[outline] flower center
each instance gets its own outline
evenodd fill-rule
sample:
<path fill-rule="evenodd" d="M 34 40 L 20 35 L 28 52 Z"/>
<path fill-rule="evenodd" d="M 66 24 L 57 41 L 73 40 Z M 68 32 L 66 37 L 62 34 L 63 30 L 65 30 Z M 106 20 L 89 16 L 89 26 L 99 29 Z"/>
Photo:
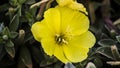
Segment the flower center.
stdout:
<path fill-rule="evenodd" d="M 67 37 L 66 37 L 63 35 L 58 35 L 58 33 L 55 37 L 55 40 L 58 45 L 68 44 Z"/>

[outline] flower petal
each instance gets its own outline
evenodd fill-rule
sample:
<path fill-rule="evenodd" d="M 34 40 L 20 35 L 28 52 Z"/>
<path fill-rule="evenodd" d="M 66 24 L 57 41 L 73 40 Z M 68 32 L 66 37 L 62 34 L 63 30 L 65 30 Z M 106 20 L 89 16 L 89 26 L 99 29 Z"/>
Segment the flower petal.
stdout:
<path fill-rule="evenodd" d="M 33 24 L 31 30 L 33 35 L 36 40 L 40 42 L 41 38 L 46 37 L 44 38 L 48 37 L 52 37 L 54 35 L 54 31 L 53 33 L 44 23 L 46 22 L 43 20 L 41 22 L 37 22 Z"/>
<path fill-rule="evenodd" d="M 82 61 L 87 58 L 87 54 L 89 50 L 89 48 L 93 46 L 95 43 L 95 38 L 93 34 L 90 32 L 88 31 L 86 32 L 81 35 L 73 37 L 70 39 L 69 38 L 69 42 L 68 45 L 64 45 L 63 47 L 65 55 L 71 62 L 78 62 Z"/>
<path fill-rule="evenodd" d="M 86 32 L 81 35 L 73 37 L 69 42 L 69 44 L 70 44 L 74 45 L 75 44 L 73 43 L 78 44 L 78 46 L 86 47 L 87 48 L 92 48 L 90 47 L 94 46 L 96 40 L 94 35 L 89 31 Z"/>
<path fill-rule="evenodd" d="M 76 2 L 72 2 L 68 7 L 73 9 L 81 11 L 85 13 L 86 14 L 88 14 L 85 7 L 82 5 L 84 4 L 78 3 L 75 1 Z"/>
<path fill-rule="evenodd" d="M 58 58 L 58 59 L 64 63 L 67 63 L 71 61 L 67 60 L 67 59 L 63 51 L 62 46 L 59 46 L 59 45 L 55 48 L 54 55 L 54 56 Z"/>
<path fill-rule="evenodd" d="M 87 54 L 89 50 L 88 48 L 80 47 L 78 43 L 78 46 L 71 45 L 67 45 L 63 47 L 65 55 L 67 58 L 68 59 L 72 62 L 80 62 L 86 59 L 87 58 Z M 76 44 L 75 43 L 75 45 L 76 45 Z"/>
<path fill-rule="evenodd" d="M 69 4 L 73 2 L 73 0 L 56 0 L 57 2 L 60 6 L 64 6 Z"/>
<path fill-rule="evenodd" d="M 57 6 L 56 9 L 57 7 L 60 11 L 61 15 L 61 22 L 62 32 L 66 32 L 64 33 L 69 32 L 71 33 L 69 34 L 78 35 L 79 35 L 87 31 L 89 27 L 89 21 L 88 17 L 84 14 L 76 10 L 73 10 L 69 8 L 65 7 L 61 7 Z"/>
<path fill-rule="evenodd" d="M 41 40 L 42 48 L 44 49 L 45 53 L 51 56 L 54 54 L 54 51 L 57 45 L 56 44 L 53 37 L 49 38 L 44 38 Z"/>
<path fill-rule="evenodd" d="M 61 26 L 60 22 L 61 24 L 60 17 L 61 19 L 60 14 L 60 13 L 58 9 L 54 8 L 51 8 L 47 10 L 44 15 L 44 20 L 45 20 L 48 27 L 51 28 L 52 28 L 52 31 L 53 29 L 56 33 L 60 33 L 60 24 Z"/>
<path fill-rule="evenodd" d="M 88 14 L 85 7 L 84 8 L 83 4 L 76 2 L 78 1 L 72 0 L 56 0 L 60 7 L 61 5 L 63 7 L 64 6 L 68 7 L 72 9 L 81 11 L 87 14 Z"/>

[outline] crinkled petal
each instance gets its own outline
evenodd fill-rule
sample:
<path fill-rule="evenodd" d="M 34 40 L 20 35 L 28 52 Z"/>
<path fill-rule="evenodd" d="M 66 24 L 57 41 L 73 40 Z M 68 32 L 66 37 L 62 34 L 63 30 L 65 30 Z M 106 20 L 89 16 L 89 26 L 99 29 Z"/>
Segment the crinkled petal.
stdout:
<path fill-rule="evenodd" d="M 78 44 L 78 46 L 80 46 L 84 47 L 89 48 L 93 47 L 96 41 L 95 36 L 89 31 L 86 32 L 81 35 L 77 36 L 76 36 L 70 39 L 72 40 L 68 41 L 70 42 L 68 43 L 73 45 L 74 44 Z"/>
<path fill-rule="evenodd" d="M 44 15 L 44 20 L 45 20 L 47 25 L 50 29 L 55 31 L 56 33 L 60 33 L 60 28 L 61 22 L 60 18 L 61 18 L 59 10 L 55 8 L 51 8 L 47 10 Z"/>
<path fill-rule="evenodd" d="M 81 11 L 85 13 L 86 14 L 88 14 L 85 7 L 84 8 L 83 4 L 75 2 L 72 2 L 72 3 L 68 5 L 68 7 L 73 9 Z"/>
<path fill-rule="evenodd" d="M 87 31 L 89 27 L 89 20 L 87 16 L 83 13 L 80 12 L 76 10 L 71 9 L 67 7 L 61 7 L 57 6 L 56 8 L 60 10 L 61 16 L 61 20 L 62 34 L 63 32 L 66 33 L 66 32 L 73 35 L 79 35 Z"/>
<path fill-rule="evenodd" d="M 70 62 L 66 57 L 63 51 L 62 46 L 58 46 L 60 45 L 56 46 L 54 53 L 54 56 L 58 58 L 58 59 L 64 63 L 66 63 Z"/>
<path fill-rule="evenodd" d="M 68 59 L 72 62 L 80 62 L 86 59 L 87 58 L 87 54 L 89 50 L 90 49 L 79 46 L 79 44 L 74 43 L 76 44 L 67 45 L 63 47 L 65 55 L 67 58 Z"/>
<path fill-rule="evenodd" d="M 72 3 L 74 1 L 72 0 L 56 0 L 57 2 L 60 6 L 64 6 Z"/>
<path fill-rule="evenodd" d="M 72 9 L 81 11 L 87 14 L 88 14 L 85 7 L 84 8 L 83 4 L 76 2 L 78 1 L 72 0 L 56 0 L 59 5 L 60 6 L 64 6 L 68 7 Z"/>
<path fill-rule="evenodd" d="M 44 24 L 45 22 L 43 19 L 41 22 L 37 22 L 33 24 L 31 30 L 33 35 L 36 40 L 40 42 L 41 38 L 45 37 L 49 37 L 53 36 L 54 32 L 53 32 Z"/>
<path fill-rule="evenodd" d="M 47 55 L 52 56 L 54 53 L 54 51 L 57 45 L 56 44 L 53 37 L 49 38 L 45 37 L 47 38 L 43 38 L 41 41 L 42 47 Z"/>

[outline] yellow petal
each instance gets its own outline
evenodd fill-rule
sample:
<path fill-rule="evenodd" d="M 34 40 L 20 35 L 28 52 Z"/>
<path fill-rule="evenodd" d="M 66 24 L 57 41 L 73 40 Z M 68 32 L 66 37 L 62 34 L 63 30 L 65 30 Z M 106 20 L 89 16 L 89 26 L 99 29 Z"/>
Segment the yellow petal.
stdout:
<path fill-rule="evenodd" d="M 68 7 L 72 9 L 81 11 L 87 14 L 88 14 L 85 7 L 84 8 L 83 4 L 79 3 L 78 4 L 76 0 L 56 0 L 59 5 L 60 6 L 64 6 Z"/>
<path fill-rule="evenodd" d="M 89 50 L 89 48 L 93 46 L 95 43 L 95 38 L 93 34 L 90 32 L 88 31 L 82 34 L 83 35 L 76 36 L 70 39 L 69 38 L 69 42 L 68 45 L 64 45 L 63 47 L 65 55 L 71 62 L 80 62 L 87 58 L 87 54 Z"/>
<path fill-rule="evenodd" d="M 54 56 L 58 58 L 58 59 L 64 63 L 67 63 L 71 61 L 67 60 L 67 59 L 63 51 L 62 46 L 59 46 L 59 45 L 55 48 L 54 55 Z"/>
<path fill-rule="evenodd" d="M 54 32 L 52 31 L 44 24 L 45 22 L 43 19 L 41 22 L 37 22 L 33 24 L 31 30 L 33 35 L 36 40 L 40 42 L 41 38 L 43 38 L 50 37 L 54 35 Z"/>
<path fill-rule="evenodd" d="M 52 56 L 54 53 L 54 51 L 57 45 L 56 44 L 54 40 L 54 37 L 49 38 L 45 37 L 47 38 L 43 38 L 41 41 L 42 47 L 47 55 Z"/>
<path fill-rule="evenodd" d="M 64 6 L 72 3 L 74 1 L 72 0 L 56 0 L 57 2 L 60 6 Z"/>
<path fill-rule="evenodd" d="M 47 10 L 44 15 L 44 20 L 46 21 L 46 25 L 57 33 L 60 33 L 60 24 L 61 26 L 60 22 L 61 24 L 60 17 L 61 19 L 60 14 L 60 13 L 58 9 L 54 8 L 51 8 Z"/>
<path fill-rule="evenodd" d="M 83 4 L 75 2 L 72 2 L 72 3 L 68 5 L 68 7 L 73 9 L 81 11 L 85 13 L 86 14 L 88 14 L 85 7 L 84 8 Z"/>
<path fill-rule="evenodd" d="M 69 34 L 78 35 L 79 35 L 87 31 L 89 27 L 89 21 L 88 17 L 84 14 L 76 10 L 73 10 L 67 7 L 63 7 L 57 6 L 56 8 L 60 10 L 61 16 L 61 22 L 62 32 L 66 32 L 64 33 L 69 32 L 71 33 Z"/>
<path fill-rule="evenodd" d="M 84 47 L 89 48 L 93 47 L 96 41 L 95 36 L 89 31 L 86 32 L 81 35 L 73 37 L 70 41 L 69 39 L 69 43 L 70 45 L 73 44 L 71 45 L 78 44 L 78 46 L 80 46 Z"/>
<path fill-rule="evenodd" d="M 80 47 L 78 43 L 77 45 L 78 45 L 77 47 L 75 43 L 74 45 L 67 45 L 63 47 L 65 55 L 67 58 L 68 59 L 72 62 L 77 63 L 75 62 L 80 62 L 86 59 L 87 58 L 87 54 L 89 50 L 88 48 Z"/>

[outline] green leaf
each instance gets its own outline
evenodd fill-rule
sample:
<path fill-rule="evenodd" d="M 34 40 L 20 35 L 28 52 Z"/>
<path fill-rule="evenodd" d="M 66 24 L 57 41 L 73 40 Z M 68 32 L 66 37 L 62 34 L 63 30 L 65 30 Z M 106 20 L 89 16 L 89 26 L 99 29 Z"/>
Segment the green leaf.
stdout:
<path fill-rule="evenodd" d="M 10 40 L 9 39 L 6 43 L 6 46 L 9 47 L 14 47 L 14 43 Z"/>
<path fill-rule="evenodd" d="M 21 5 L 27 1 L 28 0 L 18 0 L 19 4 L 21 4 Z"/>
<path fill-rule="evenodd" d="M 18 4 L 17 0 L 10 0 L 9 3 L 14 6 L 17 6 Z"/>
<path fill-rule="evenodd" d="M 65 64 L 64 68 L 75 68 L 75 67 L 72 63 L 69 63 Z"/>
<path fill-rule="evenodd" d="M 94 58 L 94 61 L 93 61 L 96 66 L 96 67 L 101 68 L 103 66 L 103 62 L 98 58 Z"/>
<path fill-rule="evenodd" d="M 0 33 L 1 33 L 4 27 L 4 24 L 2 23 L 0 23 Z"/>
<path fill-rule="evenodd" d="M 11 40 L 8 40 L 5 45 L 5 48 L 8 54 L 9 54 L 13 59 L 15 55 L 15 51 L 14 44 Z"/>
<path fill-rule="evenodd" d="M 40 63 L 40 66 L 43 67 L 49 66 L 54 64 L 57 60 L 55 57 L 52 57 L 46 56 L 44 60 Z"/>
<path fill-rule="evenodd" d="M 19 14 L 15 14 L 17 15 L 14 15 L 9 25 L 10 30 L 12 31 L 16 31 L 18 29 L 19 21 Z"/>
<path fill-rule="evenodd" d="M 37 9 L 36 7 L 31 9 L 30 10 L 25 12 L 25 16 L 27 21 L 28 21 L 30 26 L 32 26 L 32 25 L 35 21 Z"/>
<path fill-rule="evenodd" d="M 15 55 L 15 51 L 14 47 L 11 47 L 5 46 L 5 49 L 9 55 L 10 55 L 13 59 Z"/>
<path fill-rule="evenodd" d="M 109 47 L 116 44 L 116 42 L 114 40 L 110 39 L 103 39 L 101 40 L 97 43 L 103 47 Z"/>
<path fill-rule="evenodd" d="M 9 27 L 5 27 L 3 30 L 2 34 L 4 35 L 8 35 L 6 36 L 10 37 L 10 32 L 8 28 Z"/>
<path fill-rule="evenodd" d="M 18 5 L 18 15 L 21 16 L 22 16 L 22 5 Z"/>
<path fill-rule="evenodd" d="M 21 48 L 20 57 L 22 61 L 28 68 L 32 68 L 32 62 L 30 53 L 27 47 L 25 46 L 24 46 Z"/>
<path fill-rule="evenodd" d="M 5 43 L 5 42 L 1 36 L 0 39 L 0 45 Z"/>
<path fill-rule="evenodd" d="M 0 45 L 0 62 L 2 60 L 6 53 L 4 50 L 4 45 Z"/>
<path fill-rule="evenodd" d="M 116 36 L 117 41 L 120 43 L 120 35 L 118 36 Z"/>
<path fill-rule="evenodd" d="M 97 47 L 96 53 L 98 53 L 110 59 L 114 60 L 111 50 L 111 48 L 109 47 L 99 47 L 98 49 Z"/>
<path fill-rule="evenodd" d="M 2 4 L 4 5 L 0 5 L 0 12 L 4 12 L 4 11 L 8 10 L 9 6 L 9 4 Z"/>
<path fill-rule="evenodd" d="M 17 68 L 26 68 L 25 64 L 23 63 L 21 59 L 19 59 L 18 63 Z"/>
<path fill-rule="evenodd" d="M 17 32 L 11 32 L 10 34 L 10 38 L 14 39 L 18 34 Z"/>
<path fill-rule="evenodd" d="M 41 50 L 40 47 L 32 46 L 31 45 L 30 50 L 32 55 L 36 62 L 39 63 L 44 59 L 46 58 L 44 58 L 44 54 Z"/>
<path fill-rule="evenodd" d="M 35 0 L 28 0 L 24 3 L 26 4 L 30 4 L 30 5 L 35 3 Z"/>
<path fill-rule="evenodd" d="M 113 0 L 119 5 L 120 5 L 120 0 Z"/>

